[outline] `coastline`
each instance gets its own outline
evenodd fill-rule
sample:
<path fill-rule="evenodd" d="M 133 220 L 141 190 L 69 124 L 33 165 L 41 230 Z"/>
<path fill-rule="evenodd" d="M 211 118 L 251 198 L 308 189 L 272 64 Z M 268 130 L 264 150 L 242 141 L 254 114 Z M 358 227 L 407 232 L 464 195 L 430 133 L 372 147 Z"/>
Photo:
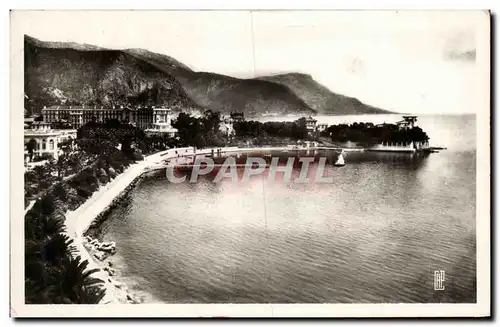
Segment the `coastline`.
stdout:
<path fill-rule="evenodd" d="M 226 153 L 255 151 L 306 150 L 339 150 L 361 152 L 366 149 L 354 149 L 318 146 L 297 148 L 293 146 L 268 146 L 243 148 L 233 147 L 208 148 L 200 150 L 196 150 L 192 147 L 169 149 L 147 156 L 141 161 L 131 165 L 107 184 L 100 187 L 90 198 L 74 211 L 67 212 L 65 220 L 68 235 L 73 239 L 77 250 L 74 256 L 81 256 L 82 260 L 87 260 L 89 264 L 87 269 L 99 269 L 93 276 L 104 281 L 102 287 L 107 291 L 100 303 L 104 304 L 140 303 L 129 290 L 126 284 L 116 280 L 113 270 L 119 270 L 120 267 L 114 267 L 109 259 L 99 260 L 84 246 L 89 242 L 87 234 L 90 228 L 96 228 L 106 219 L 108 214 L 138 182 L 143 174 L 165 167 L 166 161 L 176 159 L 214 153 Z M 97 234 L 96 239 L 100 238 Z"/>
<path fill-rule="evenodd" d="M 65 221 L 68 235 L 73 239 L 77 250 L 75 256 L 81 256 L 82 260 L 87 260 L 89 264 L 87 269 L 100 269 L 93 276 L 104 281 L 103 287 L 107 291 L 100 303 L 127 303 L 127 296 L 126 291 L 110 277 L 104 269 L 104 264 L 98 261 L 90 253 L 84 246 L 86 240 L 84 234 L 96 219 L 100 216 L 102 212 L 105 212 L 115 199 L 120 197 L 120 195 L 131 182 L 140 175 L 144 168 L 143 162 L 132 165 L 114 179 L 94 193 L 88 200 L 75 210 L 67 213 Z"/>
<path fill-rule="evenodd" d="M 197 155 L 216 153 L 226 153 L 244 151 L 290 150 L 290 147 L 263 147 L 247 148 L 225 147 L 196 150 L 192 147 L 176 148 L 163 151 L 147 156 L 141 161 L 131 165 L 107 184 L 102 186 L 95 192 L 81 205 L 76 210 L 67 212 L 65 216 L 66 234 L 73 239 L 76 250 L 75 255 L 89 262 L 87 269 L 99 269 L 92 275 L 104 281 L 102 287 L 107 291 L 100 304 L 114 304 L 139 303 L 129 291 L 127 285 L 116 280 L 109 272 L 110 265 L 108 260 L 100 261 L 89 252 L 85 246 L 88 242 L 86 235 L 89 229 L 105 220 L 108 212 L 131 190 L 140 176 L 159 167 L 164 167 L 167 160 Z"/>
<path fill-rule="evenodd" d="M 141 161 L 133 164 L 107 184 L 101 187 L 85 202 L 73 211 L 67 212 L 65 222 L 68 236 L 73 239 L 76 250 L 75 256 L 81 256 L 82 260 L 87 260 L 89 264 L 87 269 L 99 269 L 93 276 L 104 281 L 103 288 L 107 291 L 101 302 L 105 304 L 110 303 L 129 303 L 134 300 L 128 292 L 126 286 L 116 281 L 104 270 L 105 266 L 104 262 L 97 261 L 84 246 L 86 242 L 85 234 L 90 227 L 112 207 L 114 203 L 124 195 L 136 179 L 142 175 L 150 164 L 154 163 L 170 150 L 166 150 L 146 157 Z"/>
<path fill-rule="evenodd" d="M 81 256 L 82 260 L 88 260 L 89 264 L 87 269 L 99 269 L 93 276 L 104 281 L 103 288 L 107 291 L 100 303 L 105 304 L 141 303 L 129 290 L 126 284 L 116 280 L 112 271 L 121 267 L 114 267 L 109 259 L 99 260 L 84 246 L 89 242 L 87 232 L 92 228 L 97 227 L 107 218 L 107 214 L 121 201 L 136 184 L 143 174 L 165 167 L 166 161 L 176 159 L 214 153 L 220 154 L 225 153 L 259 151 L 270 151 L 319 150 L 339 150 L 361 152 L 366 149 L 355 149 L 319 146 L 303 147 L 298 148 L 293 146 L 263 146 L 246 148 L 230 147 L 211 148 L 196 150 L 192 147 L 176 148 L 166 150 L 147 156 L 141 161 L 131 165 L 107 184 L 100 187 L 90 198 L 74 211 L 67 212 L 65 220 L 68 235 L 73 239 L 77 250 L 74 256 Z"/>

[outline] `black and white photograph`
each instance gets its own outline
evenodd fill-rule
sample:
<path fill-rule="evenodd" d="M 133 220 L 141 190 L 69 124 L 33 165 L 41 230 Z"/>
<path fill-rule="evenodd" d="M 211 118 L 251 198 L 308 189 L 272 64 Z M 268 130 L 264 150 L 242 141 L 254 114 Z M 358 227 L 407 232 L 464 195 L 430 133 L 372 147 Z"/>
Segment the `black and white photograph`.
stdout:
<path fill-rule="evenodd" d="M 311 10 L 132 10 L 31 11 L 11 10 L 11 313 L 20 316 L 274 316 L 349 316 L 353 317 L 490 316 L 490 12 L 477 10 L 359 11 Z M 83 311 L 82 304 L 95 306 Z"/>

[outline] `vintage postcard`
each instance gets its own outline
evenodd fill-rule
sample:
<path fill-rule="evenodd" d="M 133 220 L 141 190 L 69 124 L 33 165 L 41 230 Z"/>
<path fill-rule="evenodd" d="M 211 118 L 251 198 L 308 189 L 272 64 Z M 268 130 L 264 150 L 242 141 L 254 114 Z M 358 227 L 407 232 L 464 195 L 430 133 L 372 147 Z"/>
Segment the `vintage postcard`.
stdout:
<path fill-rule="evenodd" d="M 11 316 L 20 317 L 484 317 L 490 315 L 490 15 L 489 11 L 313 11 L 281 10 L 35 11 L 15 10 L 11 12 L 11 217 Z"/>

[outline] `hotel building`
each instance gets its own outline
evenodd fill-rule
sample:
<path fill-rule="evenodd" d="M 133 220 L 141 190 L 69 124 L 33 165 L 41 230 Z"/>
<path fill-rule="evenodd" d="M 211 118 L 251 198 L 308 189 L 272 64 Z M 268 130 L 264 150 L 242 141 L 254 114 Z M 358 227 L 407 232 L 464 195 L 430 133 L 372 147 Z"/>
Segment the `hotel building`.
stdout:
<path fill-rule="evenodd" d="M 123 123 L 128 123 L 143 129 L 165 129 L 165 124 L 170 125 L 171 115 L 171 109 L 163 107 L 147 106 L 132 107 L 126 106 L 114 106 L 110 107 L 94 106 L 52 106 L 42 108 L 43 121 L 47 123 L 60 122 L 68 122 L 73 128 L 77 129 L 89 122 L 93 121 L 101 123 L 105 122 L 110 119 L 115 119 Z"/>

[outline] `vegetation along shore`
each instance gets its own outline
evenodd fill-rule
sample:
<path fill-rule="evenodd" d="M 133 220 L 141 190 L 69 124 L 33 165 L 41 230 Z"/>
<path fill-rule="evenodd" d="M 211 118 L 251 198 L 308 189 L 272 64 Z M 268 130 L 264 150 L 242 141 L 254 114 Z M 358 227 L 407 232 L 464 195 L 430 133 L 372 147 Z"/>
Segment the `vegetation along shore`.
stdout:
<path fill-rule="evenodd" d="M 314 141 L 327 147 L 339 142 L 351 141 L 367 146 L 382 142 L 428 142 L 428 135 L 418 127 L 403 128 L 395 124 L 374 125 L 369 123 L 326 126 L 321 130 L 316 127 L 314 119 L 305 117 L 292 122 L 266 122 L 239 120 L 231 122 L 229 130 L 220 127 L 226 123 L 218 112 L 207 111 L 202 115 L 196 116 L 181 112 L 171 124 L 177 131 L 177 135 L 147 135 L 137 127 L 114 120 L 103 122 L 90 122 L 78 129 L 77 137 L 60 144 L 61 153 L 57 159 L 33 157 L 33 147 L 27 146 L 28 156 L 39 164 L 25 171 L 25 205 L 27 209 L 25 216 L 25 289 L 26 303 L 138 303 L 123 285 L 113 279 L 114 268 L 105 263 L 105 258 L 117 250 L 112 245 L 99 243 L 97 234 L 85 234 L 91 225 L 97 227 L 108 211 L 133 187 L 137 179 L 145 170 L 171 155 L 178 156 L 174 148 L 195 147 L 198 154 L 209 147 L 236 149 L 296 145 L 306 141 Z"/>

